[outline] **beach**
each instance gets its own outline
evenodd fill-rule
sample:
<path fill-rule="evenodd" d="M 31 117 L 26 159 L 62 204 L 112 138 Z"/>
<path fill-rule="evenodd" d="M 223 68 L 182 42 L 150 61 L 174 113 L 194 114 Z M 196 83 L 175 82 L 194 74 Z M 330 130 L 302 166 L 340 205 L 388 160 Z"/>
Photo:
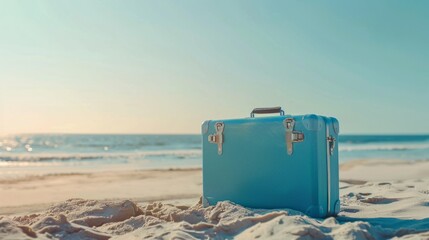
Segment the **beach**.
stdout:
<path fill-rule="evenodd" d="M 141 239 L 148 237 L 163 239 L 195 239 L 206 238 L 267 239 L 384 239 L 388 238 L 409 239 L 429 239 L 429 161 L 373 160 L 366 159 L 346 162 L 340 165 L 340 188 L 341 210 L 337 218 L 317 219 L 311 218 L 291 209 L 268 210 L 248 209 L 227 201 L 219 203 L 215 206 L 203 208 L 201 204 L 202 181 L 200 168 L 191 168 L 152 170 L 128 170 L 85 173 L 52 174 L 20 177 L 0 181 L 0 239 L 27 239 L 35 237 L 39 238 L 80 239 L 90 238 L 101 239 Z"/>
<path fill-rule="evenodd" d="M 429 239 L 429 70 L 429 34 L 428 1 L 183 1 L 179 2 L 126 0 L 22 1 L 0 1 L 0 42 L 0 240 L 45 239 L 55 240 L 154 239 L 271 239 L 330 240 Z"/>

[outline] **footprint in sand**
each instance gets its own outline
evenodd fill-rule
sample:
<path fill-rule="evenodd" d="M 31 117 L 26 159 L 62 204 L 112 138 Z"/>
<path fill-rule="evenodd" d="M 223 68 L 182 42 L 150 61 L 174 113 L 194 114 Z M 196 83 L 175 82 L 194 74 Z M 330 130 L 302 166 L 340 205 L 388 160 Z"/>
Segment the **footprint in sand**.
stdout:
<path fill-rule="evenodd" d="M 363 196 L 368 196 L 372 194 L 373 193 L 358 193 Z"/>
<path fill-rule="evenodd" d="M 371 197 L 369 198 L 360 200 L 361 202 L 373 204 L 389 204 L 395 202 L 400 200 L 396 198 L 392 198 L 376 197 Z"/>
<path fill-rule="evenodd" d="M 367 183 L 367 181 L 358 180 L 348 179 L 341 179 L 340 182 L 352 185 L 363 185 Z"/>
<path fill-rule="evenodd" d="M 393 185 L 391 183 L 387 182 L 381 182 L 383 183 L 378 183 L 379 186 L 389 185 Z"/>
<path fill-rule="evenodd" d="M 342 207 L 341 212 L 354 213 L 356 213 L 360 211 L 359 209 L 347 208 L 343 208 Z"/>

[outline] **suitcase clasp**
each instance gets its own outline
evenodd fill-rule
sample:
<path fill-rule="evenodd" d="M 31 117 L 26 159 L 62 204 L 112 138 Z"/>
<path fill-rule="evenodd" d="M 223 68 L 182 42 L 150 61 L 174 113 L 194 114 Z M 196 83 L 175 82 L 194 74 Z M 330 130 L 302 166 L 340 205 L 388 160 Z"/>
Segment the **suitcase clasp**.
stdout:
<path fill-rule="evenodd" d="M 283 123 L 286 129 L 286 146 L 288 155 L 292 155 L 293 151 L 293 143 L 300 142 L 304 141 L 304 133 L 296 131 L 294 131 L 294 128 L 295 122 L 293 118 L 286 118 Z"/>
<path fill-rule="evenodd" d="M 224 141 L 223 139 L 224 123 L 222 122 L 216 122 L 215 125 L 216 133 L 208 136 L 208 141 L 211 143 L 217 144 L 218 146 L 218 155 L 221 155 L 222 153 L 222 146 Z"/>
<path fill-rule="evenodd" d="M 327 139 L 329 147 L 329 153 L 332 157 L 334 151 L 336 139 L 334 137 L 330 136 L 328 137 L 327 138 Z"/>

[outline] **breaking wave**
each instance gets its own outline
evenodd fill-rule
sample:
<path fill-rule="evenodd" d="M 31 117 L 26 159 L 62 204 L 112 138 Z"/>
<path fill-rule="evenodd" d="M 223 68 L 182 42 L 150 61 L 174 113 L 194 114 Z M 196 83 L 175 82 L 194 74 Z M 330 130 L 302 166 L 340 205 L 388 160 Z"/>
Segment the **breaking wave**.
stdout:
<path fill-rule="evenodd" d="M 339 146 L 339 150 L 342 151 L 346 152 L 355 151 L 399 151 L 416 150 L 420 150 L 429 149 L 429 144 L 356 144 L 350 145 L 344 144 Z"/>
<path fill-rule="evenodd" d="M 22 162 L 24 161 L 29 162 L 70 161 L 79 161 L 102 160 L 113 160 L 120 159 L 131 160 L 156 159 L 160 158 L 177 159 L 195 158 L 201 156 L 201 152 L 198 150 L 173 150 L 169 151 L 164 151 L 121 153 L 74 153 L 70 154 L 64 153 L 19 153 L 0 153 L 0 161 L 18 162 Z"/>

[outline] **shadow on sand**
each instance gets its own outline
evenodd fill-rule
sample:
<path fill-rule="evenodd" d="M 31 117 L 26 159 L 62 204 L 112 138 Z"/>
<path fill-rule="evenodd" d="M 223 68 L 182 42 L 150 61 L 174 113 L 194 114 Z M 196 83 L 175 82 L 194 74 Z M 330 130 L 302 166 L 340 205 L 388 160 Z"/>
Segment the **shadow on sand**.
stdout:
<path fill-rule="evenodd" d="M 419 219 L 404 219 L 387 217 L 373 218 L 355 218 L 343 216 L 338 216 L 336 219 L 341 223 L 360 221 L 367 222 L 374 226 L 379 226 L 383 228 L 388 228 L 396 231 L 395 236 L 400 237 L 408 234 L 415 233 L 419 233 L 429 231 L 429 218 Z"/>

